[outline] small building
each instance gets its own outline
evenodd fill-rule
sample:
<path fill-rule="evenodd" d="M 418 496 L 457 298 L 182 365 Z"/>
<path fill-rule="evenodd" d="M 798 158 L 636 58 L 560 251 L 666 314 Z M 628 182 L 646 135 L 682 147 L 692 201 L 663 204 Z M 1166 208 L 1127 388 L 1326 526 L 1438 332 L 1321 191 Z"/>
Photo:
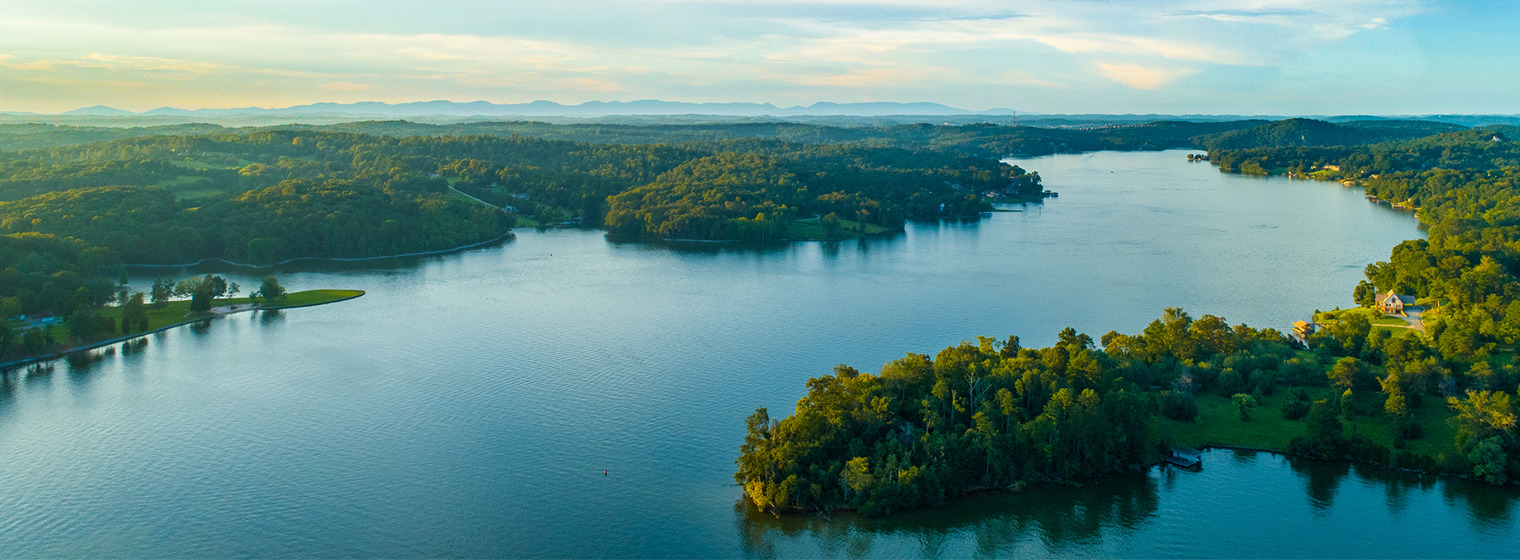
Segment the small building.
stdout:
<path fill-rule="evenodd" d="M 1303 339 L 1307 340 L 1309 336 L 1313 334 L 1317 329 L 1317 324 L 1312 322 L 1304 321 L 1301 320 L 1294 323 L 1292 329 L 1293 333 Z"/>
<path fill-rule="evenodd" d="M 1186 448 L 1178 448 L 1170 451 L 1165 459 L 1166 462 L 1182 468 L 1193 469 L 1201 468 L 1202 464 L 1202 452 L 1198 450 Z"/>
<path fill-rule="evenodd" d="M 1375 295 L 1376 308 L 1383 313 L 1405 315 L 1405 307 L 1415 303 L 1415 298 L 1412 296 L 1396 294 L 1392 292 L 1386 293 L 1379 293 Z"/>

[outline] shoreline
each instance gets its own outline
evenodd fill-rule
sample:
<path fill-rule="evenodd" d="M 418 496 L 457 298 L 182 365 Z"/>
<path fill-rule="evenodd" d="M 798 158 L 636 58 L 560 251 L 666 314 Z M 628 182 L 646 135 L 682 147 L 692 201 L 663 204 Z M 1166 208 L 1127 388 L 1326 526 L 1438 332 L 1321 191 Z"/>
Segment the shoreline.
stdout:
<path fill-rule="evenodd" d="M 357 294 L 329 301 L 289 306 L 264 308 L 258 306 L 242 309 L 235 309 L 224 313 L 206 312 L 198 316 L 142 332 L 124 335 L 104 340 L 81 344 L 52 352 L 48 354 L 0 363 L 0 375 L 6 375 L 14 368 L 24 367 L 32 364 L 64 358 L 72 354 L 95 349 L 139 338 L 202 321 L 209 321 L 240 313 L 256 311 L 277 311 L 325 305 L 351 300 L 367 294 L 362 290 L 356 290 Z"/>

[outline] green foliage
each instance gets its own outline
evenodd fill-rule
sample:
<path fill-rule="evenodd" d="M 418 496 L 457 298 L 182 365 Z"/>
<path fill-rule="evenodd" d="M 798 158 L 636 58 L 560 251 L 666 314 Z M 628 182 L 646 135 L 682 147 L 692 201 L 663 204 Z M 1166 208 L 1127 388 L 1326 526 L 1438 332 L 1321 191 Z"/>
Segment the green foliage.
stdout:
<path fill-rule="evenodd" d="M 256 301 L 262 300 L 266 304 L 272 304 L 284 298 L 286 294 L 286 290 L 278 281 L 275 276 L 271 275 L 265 277 L 257 291 L 249 296 Z"/>
<path fill-rule="evenodd" d="M 1311 119 L 1296 118 L 1268 123 L 1253 128 L 1236 130 L 1194 138 L 1198 144 L 1212 151 L 1217 150 L 1236 150 L 1248 148 L 1303 146 L 1347 146 L 1421 137 L 1463 129 L 1460 125 L 1420 121 L 1368 121 L 1337 124 Z M 1246 162 L 1259 166 L 1260 162 Z"/>
<path fill-rule="evenodd" d="M 1154 428 L 1162 411 L 1178 405 L 1160 403 L 1143 389 L 1164 381 L 1173 387 L 1162 400 L 1191 403 L 1193 416 L 1198 412 L 1191 391 L 1195 384 L 1211 386 L 1191 376 L 1205 368 L 1187 365 L 1182 359 L 1229 362 L 1244 370 L 1270 371 L 1279 356 L 1291 353 L 1287 339 L 1275 331 L 1228 325 L 1209 315 L 1195 321 L 1180 309 L 1168 309 L 1162 319 L 1139 335 L 1104 335 L 1102 350 L 1095 349 L 1093 339 L 1072 329 L 1063 330 L 1056 345 L 1040 349 L 1021 348 L 1012 336 L 1004 343 L 986 337 L 945 349 L 933 358 L 912 354 L 884 366 L 875 375 L 839 365 L 833 374 L 812 379 L 794 414 L 774 422 L 763 409 L 750 418 L 735 477 L 755 505 L 764 511 L 806 510 L 854 507 L 870 515 L 935 504 L 977 488 L 1096 475 L 1155 460 L 1159 440 Z"/>
<path fill-rule="evenodd" d="M 1231 397 L 1232 401 L 1238 409 L 1240 420 L 1245 421 L 1250 420 L 1250 410 L 1256 407 L 1258 403 L 1256 398 L 1252 395 L 1246 394 L 1236 394 Z"/>
<path fill-rule="evenodd" d="M 1348 442 L 1344 434 L 1344 428 L 1339 418 L 1337 408 L 1323 400 L 1311 404 L 1306 419 L 1306 431 L 1304 435 L 1294 438 L 1290 444 L 1290 449 L 1296 454 L 1324 459 L 1339 459 L 1346 451 Z"/>
<path fill-rule="evenodd" d="M 0 319 L 12 319 L 17 315 L 40 316 L 53 315 L 66 316 L 77 310 L 99 306 L 114 298 L 117 290 L 113 278 L 119 270 L 119 261 L 113 251 L 88 245 L 73 239 L 62 238 L 51 235 L 27 233 L 0 235 L 0 307 L 4 307 L 8 315 Z"/>
<path fill-rule="evenodd" d="M 1175 391 L 1168 391 L 1163 394 L 1162 403 L 1162 414 L 1168 418 L 1181 421 L 1191 421 L 1197 417 L 1199 410 L 1196 398 L 1190 393 Z"/>

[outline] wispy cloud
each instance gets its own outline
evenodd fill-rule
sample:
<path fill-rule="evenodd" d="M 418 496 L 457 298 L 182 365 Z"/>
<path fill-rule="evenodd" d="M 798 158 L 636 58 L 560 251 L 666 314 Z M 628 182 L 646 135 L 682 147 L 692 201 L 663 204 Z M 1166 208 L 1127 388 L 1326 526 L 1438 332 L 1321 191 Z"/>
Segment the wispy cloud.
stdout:
<path fill-rule="evenodd" d="M 15 104 L 73 103 L 94 91 L 90 104 L 131 98 L 144 105 L 272 104 L 274 99 L 331 100 L 443 98 L 521 101 L 542 97 L 569 102 L 608 97 L 795 102 L 864 99 L 931 100 L 976 107 L 1071 103 L 1074 87 L 1090 94 L 1095 105 L 1135 92 L 1166 92 L 1180 104 L 1208 98 L 1209 89 L 1240 91 L 1252 79 L 1285 73 L 1309 77 L 1325 71 L 1320 61 L 1381 55 L 1365 45 L 1399 33 L 1422 12 L 1440 8 L 1429 0 L 1178 0 L 1161 5 L 1151 0 L 1023 0 L 1012 6 L 1004 0 L 578 0 L 573 11 L 562 4 L 372 1 L 358 14 L 349 6 L 320 2 L 291 4 L 279 10 L 213 3 L 191 7 L 154 0 L 82 11 L 35 0 L 16 0 L 0 26 L 0 92 L 9 80 L 75 86 L 0 97 Z M 196 93 L 173 98 L 175 88 Z"/>
<path fill-rule="evenodd" d="M 1102 76 L 1136 89 L 1153 90 L 1161 88 L 1169 84 L 1175 79 L 1196 73 L 1195 69 L 1158 67 L 1127 63 L 1098 62 L 1096 66 Z"/>

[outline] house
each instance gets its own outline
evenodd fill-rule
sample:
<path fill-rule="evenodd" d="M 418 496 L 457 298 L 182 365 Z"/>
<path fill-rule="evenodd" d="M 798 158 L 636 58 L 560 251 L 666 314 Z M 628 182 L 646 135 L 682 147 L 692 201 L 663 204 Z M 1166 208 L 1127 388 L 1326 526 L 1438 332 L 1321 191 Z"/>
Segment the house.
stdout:
<path fill-rule="evenodd" d="M 1415 299 L 1413 296 L 1401 295 L 1391 292 L 1386 293 L 1379 293 L 1375 295 L 1376 308 L 1383 313 L 1405 315 L 1405 306 L 1415 304 Z"/>
<path fill-rule="evenodd" d="M 1316 331 L 1317 327 L 1316 323 L 1299 320 L 1294 323 L 1292 329 L 1293 333 L 1305 340 Z"/>

